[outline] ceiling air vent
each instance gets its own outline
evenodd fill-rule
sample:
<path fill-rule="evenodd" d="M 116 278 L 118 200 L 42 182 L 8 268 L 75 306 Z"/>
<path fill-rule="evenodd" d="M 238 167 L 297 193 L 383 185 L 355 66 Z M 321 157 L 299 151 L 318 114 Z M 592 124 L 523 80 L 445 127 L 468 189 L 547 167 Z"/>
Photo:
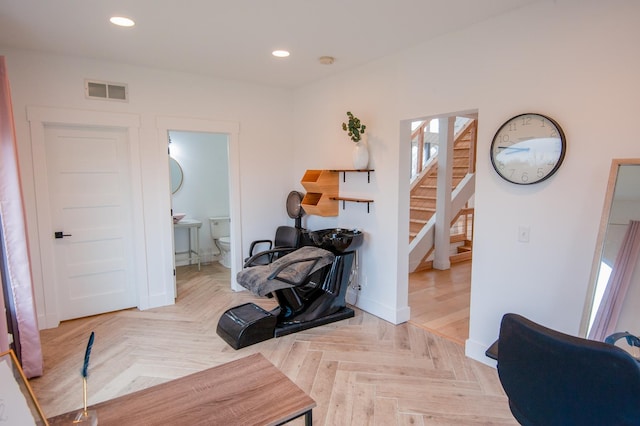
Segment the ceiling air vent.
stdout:
<path fill-rule="evenodd" d="M 128 101 L 128 89 L 126 84 L 100 81 L 94 80 L 85 80 L 85 94 L 88 99 L 101 99 L 121 101 Z"/>

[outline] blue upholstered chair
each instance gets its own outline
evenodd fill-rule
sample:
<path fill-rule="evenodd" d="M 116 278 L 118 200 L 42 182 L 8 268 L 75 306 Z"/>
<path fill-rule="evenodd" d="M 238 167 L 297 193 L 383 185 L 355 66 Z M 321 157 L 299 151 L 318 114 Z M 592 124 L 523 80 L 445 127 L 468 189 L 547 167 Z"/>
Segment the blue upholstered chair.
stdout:
<path fill-rule="evenodd" d="M 584 339 L 558 332 L 535 323 L 519 315 L 509 313 L 502 318 L 497 350 L 497 367 L 500 380 L 508 398 L 511 411 L 518 422 L 524 425 L 582 425 L 640 425 L 640 363 L 626 351 L 611 344 Z"/>

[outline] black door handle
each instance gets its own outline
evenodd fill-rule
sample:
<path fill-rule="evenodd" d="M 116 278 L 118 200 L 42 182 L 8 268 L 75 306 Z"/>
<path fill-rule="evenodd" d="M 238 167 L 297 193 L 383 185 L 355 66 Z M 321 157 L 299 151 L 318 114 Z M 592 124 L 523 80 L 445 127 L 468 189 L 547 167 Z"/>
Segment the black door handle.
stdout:
<path fill-rule="evenodd" d="M 60 239 L 67 236 L 73 236 L 70 234 L 65 234 L 61 231 L 56 231 L 55 233 L 54 231 L 54 236 L 56 239 Z"/>

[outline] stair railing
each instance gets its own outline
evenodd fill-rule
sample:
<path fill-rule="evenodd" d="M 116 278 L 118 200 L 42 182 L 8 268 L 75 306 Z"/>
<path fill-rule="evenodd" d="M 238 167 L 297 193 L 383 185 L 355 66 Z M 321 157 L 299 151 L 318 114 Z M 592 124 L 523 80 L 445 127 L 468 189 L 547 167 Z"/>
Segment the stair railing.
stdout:
<path fill-rule="evenodd" d="M 469 120 L 454 137 L 454 145 L 471 131 L 470 140 L 473 142 L 469 152 L 469 165 L 468 172 L 464 178 L 460 181 L 452 193 L 452 210 L 456 219 L 466 207 L 469 200 L 473 195 L 475 191 L 475 170 L 476 138 L 477 120 Z M 409 247 L 409 268 L 410 272 L 414 272 L 429 255 L 434 247 L 435 235 L 435 215 L 433 215 L 418 233 L 410 242 Z M 411 190 L 420 185 L 423 179 L 437 163 L 433 161 L 430 161 L 411 184 Z M 426 121 L 412 133 L 412 142 L 414 136 L 418 136 L 420 141 L 424 142 L 424 127 L 430 122 Z M 473 237 L 473 212 L 470 218 L 470 226 L 471 242 Z M 422 151 L 424 145 L 420 145 L 420 160 Z M 433 158 L 433 160 L 437 159 L 437 154 Z"/>

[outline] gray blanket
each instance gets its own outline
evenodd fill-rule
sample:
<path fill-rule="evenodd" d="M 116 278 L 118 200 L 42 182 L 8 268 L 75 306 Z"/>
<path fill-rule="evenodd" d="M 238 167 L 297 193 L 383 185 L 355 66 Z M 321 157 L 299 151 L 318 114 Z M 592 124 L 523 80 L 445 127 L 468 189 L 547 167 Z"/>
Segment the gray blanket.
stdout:
<path fill-rule="evenodd" d="M 241 271 L 237 275 L 237 282 L 241 285 L 255 294 L 260 296 L 264 296 L 276 290 L 286 288 L 295 287 L 297 283 L 302 283 L 308 275 L 332 263 L 335 257 L 333 253 L 317 247 L 306 246 L 284 256 L 268 265 L 250 267 Z M 312 268 L 313 261 L 317 258 L 319 259 Z M 283 269 L 277 272 L 279 268 Z"/>

